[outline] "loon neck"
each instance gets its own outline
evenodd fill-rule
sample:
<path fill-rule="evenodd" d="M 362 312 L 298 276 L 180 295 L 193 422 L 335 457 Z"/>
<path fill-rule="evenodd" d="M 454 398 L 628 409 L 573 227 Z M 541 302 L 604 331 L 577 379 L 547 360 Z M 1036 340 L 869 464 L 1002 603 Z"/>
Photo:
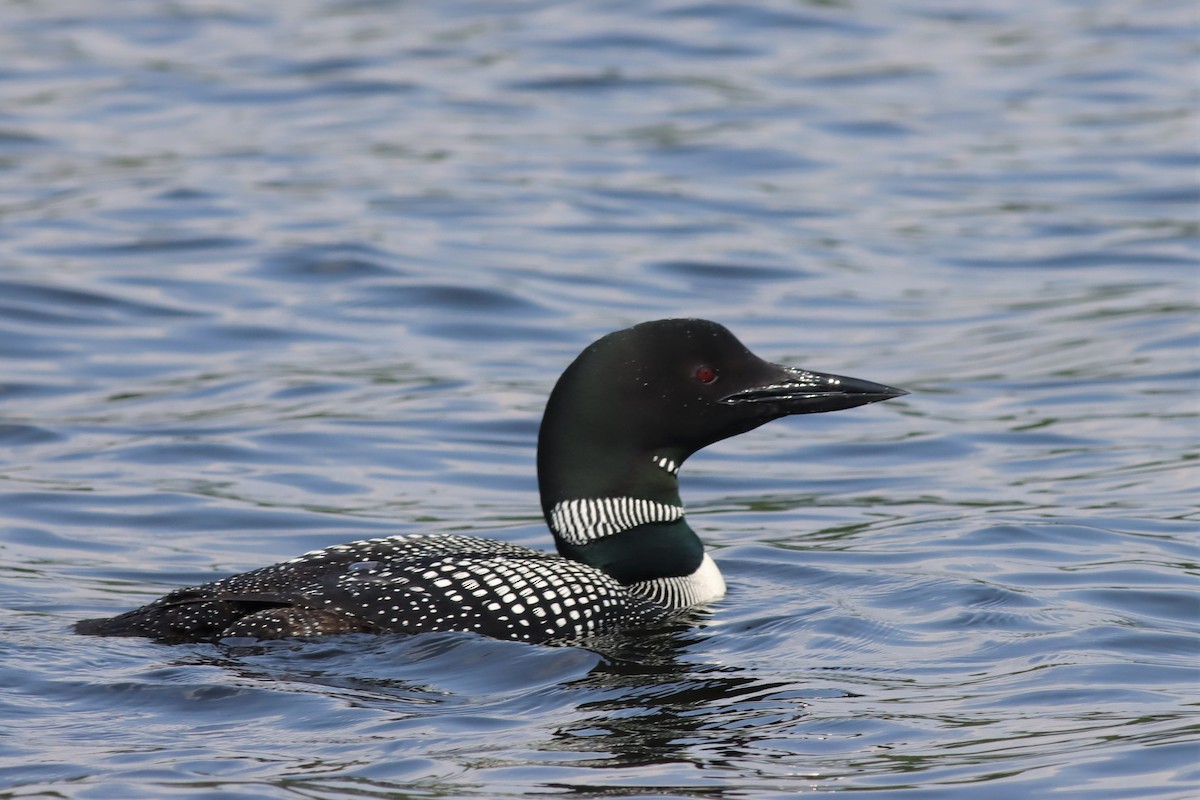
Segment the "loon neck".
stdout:
<path fill-rule="evenodd" d="M 680 515 L 678 519 L 667 522 L 651 522 L 638 525 L 579 544 L 574 544 L 555 530 L 556 547 L 561 555 L 600 569 L 626 585 L 667 577 L 677 577 L 693 573 L 700 565 L 704 555 L 703 543 Z"/>
<path fill-rule="evenodd" d="M 598 485 L 576 487 L 584 496 L 557 499 L 548 489 L 573 483 L 569 477 L 545 477 L 542 483 L 543 509 L 560 555 L 602 570 L 639 595 L 669 608 L 682 609 L 722 597 L 726 587 L 717 566 L 705 552 L 702 542 L 686 522 L 679 498 L 677 474 L 682 457 L 677 454 L 647 454 L 623 470 L 622 480 L 609 483 L 607 491 Z M 599 475 L 591 472 L 594 481 Z"/>
<path fill-rule="evenodd" d="M 671 529 L 682 529 L 695 536 L 683 521 L 684 513 L 680 499 L 677 474 L 684 455 L 675 452 L 623 453 L 613 450 L 588 455 L 577 449 L 561 449 L 550 446 L 544 435 L 539 447 L 538 474 L 543 512 L 560 550 L 592 546 L 616 536 L 624 543 L 629 538 L 620 535 L 640 527 L 680 523 Z"/>
<path fill-rule="evenodd" d="M 685 521 L 681 507 L 664 505 L 636 498 L 623 497 L 562 501 L 552 508 L 548 519 L 561 555 L 597 568 L 613 577 L 630 591 L 668 608 L 683 609 L 718 599 L 725 594 L 725 583 L 716 565 L 706 552 L 700 539 Z M 663 521 L 645 521 L 648 515 L 662 515 Z"/>

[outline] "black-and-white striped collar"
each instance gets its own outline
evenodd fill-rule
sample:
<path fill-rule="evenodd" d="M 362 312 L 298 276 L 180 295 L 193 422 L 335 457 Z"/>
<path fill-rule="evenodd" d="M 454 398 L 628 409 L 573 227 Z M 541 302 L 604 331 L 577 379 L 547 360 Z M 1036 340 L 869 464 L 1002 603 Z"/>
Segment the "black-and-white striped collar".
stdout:
<path fill-rule="evenodd" d="M 556 534 L 569 544 L 584 545 L 602 538 L 649 523 L 662 522 L 672 522 L 683 518 L 684 511 L 682 507 L 639 498 L 623 497 L 577 499 L 558 502 L 550 511 L 550 524 Z"/>

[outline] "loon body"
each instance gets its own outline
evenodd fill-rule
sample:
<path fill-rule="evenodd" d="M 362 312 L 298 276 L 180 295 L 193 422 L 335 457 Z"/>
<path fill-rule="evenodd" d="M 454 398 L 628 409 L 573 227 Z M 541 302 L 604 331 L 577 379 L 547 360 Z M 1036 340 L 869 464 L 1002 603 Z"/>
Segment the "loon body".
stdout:
<path fill-rule="evenodd" d="M 725 585 L 718 568 L 684 518 L 676 477 L 681 464 L 698 449 L 784 416 L 840 410 L 901 396 L 907 392 L 872 382 L 775 365 L 756 357 L 723 326 L 706 320 L 680 319 L 649 322 L 607 335 L 586 348 L 561 376 L 549 399 L 539 435 L 537 466 L 543 513 L 554 538 L 558 555 L 482 538 L 451 535 L 410 535 L 362 540 L 310 552 L 292 560 L 171 593 L 147 605 L 115 617 L 78 621 L 75 631 L 87 635 L 142 636 L 169 642 L 217 641 L 231 636 L 269 639 L 351 632 L 470 631 L 501 639 L 544 642 L 648 624 L 724 596 Z"/>

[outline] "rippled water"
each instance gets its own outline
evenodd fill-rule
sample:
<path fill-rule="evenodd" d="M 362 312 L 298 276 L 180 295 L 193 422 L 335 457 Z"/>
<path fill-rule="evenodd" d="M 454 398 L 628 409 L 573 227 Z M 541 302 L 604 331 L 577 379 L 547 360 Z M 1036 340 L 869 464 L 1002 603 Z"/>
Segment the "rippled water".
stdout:
<path fill-rule="evenodd" d="M 1198 241 L 1197 15 L 1190 2 L 905 3 L 513 2 L 9 2 L 0 2 L 0 590 L 0 797 L 143 798 L 579 797 L 772 798 L 845 791 L 859 796 L 1185 798 L 1200 787 L 1200 600 L 1197 593 Z M 595 336 L 643 319 L 680 315 L 718 318 L 764 357 L 904 386 L 914 394 L 879 406 L 779 422 L 701 453 L 684 468 L 682 494 L 732 589 L 700 625 L 567 647 L 534 647 L 455 634 L 379 639 L 349 637 L 239 649 L 72 637 L 72 620 L 120 611 L 167 591 L 366 534 L 467 531 L 547 548 L 537 506 L 533 452 L 541 406 L 560 369 Z"/>

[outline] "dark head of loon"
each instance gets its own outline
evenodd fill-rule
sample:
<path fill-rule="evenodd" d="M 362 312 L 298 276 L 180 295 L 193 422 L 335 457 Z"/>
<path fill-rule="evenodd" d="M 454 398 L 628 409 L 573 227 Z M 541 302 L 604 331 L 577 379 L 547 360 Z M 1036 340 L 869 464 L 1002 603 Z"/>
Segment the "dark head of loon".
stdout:
<path fill-rule="evenodd" d="M 604 337 L 583 351 L 560 378 L 549 400 L 539 438 L 538 467 L 543 509 L 562 557 L 500 541 L 470 536 L 415 534 L 368 539 L 330 546 L 280 563 L 174 591 L 142 607 L 108 618 L 78 621 L 74 629 L 81 634 L 149 637 L 168 642 L 216 641 L 233 637 L 268 639 L 353 632 L 386 633 L 461 631 L 530 642 L 552 641 L 647 624 L 722 596 L 725 588 L 719 571 L 683 517 L 676 475 L 681 464 L 698 449 L 783 416 L 845 409 L 906 394 L 881 384 L 769 364 L 748 351 L 727 329 L 711 321 L 682 319 L 648 322 Z"/>
<path fill-rule="evenodd" d="M 543 511 L 561 555 L 600 568 L 626 585 L 696 576 L 706 558 L 701 542 L 683 519 L 676 472 L 686 459 L 701 448 L 785 416 L 841 410 L 905 395 L 903 390 L 863 380 L 772 364 L 751 353 L 725 326 L 702 319 L 670 319 L 644 323 L 606 335 L 585 349 L 563 373 L 549 398 L 538 440 L 538 474 Z M 714 591 L 696 585 L 680 591 L 722 594 L 723 582 Z M 713 566 L 711 582 L 721 581 Z"/>

